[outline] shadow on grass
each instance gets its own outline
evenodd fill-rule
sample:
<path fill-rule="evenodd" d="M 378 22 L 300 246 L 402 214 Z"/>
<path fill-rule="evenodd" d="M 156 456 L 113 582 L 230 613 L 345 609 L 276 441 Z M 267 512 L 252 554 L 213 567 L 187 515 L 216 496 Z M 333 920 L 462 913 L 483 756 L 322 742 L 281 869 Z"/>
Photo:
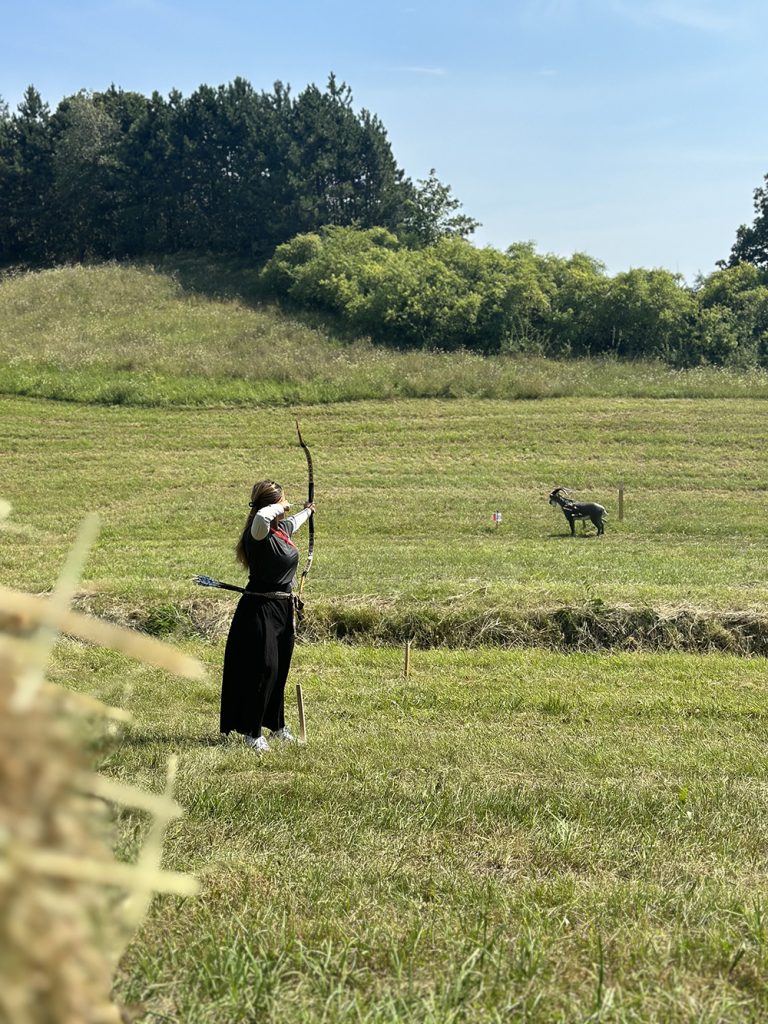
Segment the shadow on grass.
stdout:
<path fill-rule="evenodd" d="M 242 258 L 219 256 L 205 256 L 181 253 L 128 261 L 139 267 L 151 267 L 163 273 L 172 275 L 185 291 L 217 299 L 238 299 L 248 306 L 261 306 L 265 300 L 259 280 L 260 263 Z"/>
<path fill-rule="evenodd" d="M 545 536 L 550 539 L 576 540 L 581 539 L 597 539 L 600 535 L 593 532 L 586 533 L 578 533 L 574 535 L 559 533 L 551 533 Z"/>
<path fill-rule="evenodd" d="M 264 263 L 254 259 L 220 256 L 206 256 L 190 254 L 172 254 L 128 262 L 138 266 L 155 268 L 159 272 L 172 275 L 185 292 L 202 295 L 216 300 L 236 300 L 253 309 L 272 307 L 279 309 L 283 315 L 310 329 L 331 335 L 338 340 L 349 344 L 360 340 L 360 334 L 345 325 L 339 318 L 328 312 L 310 309 L 279 299 L 265 290 L 259 277 Z"/>
<path fill-rule="evenodd" d="M 142 747 L 158 744 L 181 744 L 210 747 L 232 745 L 234 741 L 229 741 L 219 733 L 214 734 L 208 733 L 200 735 L 180 733 L 153 734 L 127 735 L 121 738 L 121 746 Z"/>
<path fill-rule="evenodd" d="M 130 265 L 148 267 L 173 276 L 185 292 L 217 300 L 235 300 L 252 309 L 259 310 L 277 309 L 281 315 L 310 330 L 315 331 L 345 345 L 352 345 L 368 339 L 331 312 L 303 306 L 268 293 L 261 283 L 260 274 L 265 261 L 231 256 L 206 256 L 190 253 L 181 253 L 126 261 Z M 396 350 L 400 347 L 393 342 L 379 347 Z M 411 350 L 411 345 L 403 345 L 402 350 Z"/>

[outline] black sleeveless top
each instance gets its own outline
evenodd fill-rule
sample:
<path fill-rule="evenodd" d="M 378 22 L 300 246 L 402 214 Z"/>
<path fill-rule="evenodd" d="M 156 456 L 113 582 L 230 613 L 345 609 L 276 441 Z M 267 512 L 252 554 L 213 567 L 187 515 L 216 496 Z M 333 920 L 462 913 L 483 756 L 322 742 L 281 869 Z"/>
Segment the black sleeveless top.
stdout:
<path fill-rule="evenodd" d="M 282 524 L 272 525 L 266 539 L 255 541 L 248 529 L 244 534 L 245 549 L 250 571 L 247 590 L 261 592 L 284 591 L 290 593 L 299 560 L 299 553 Z"/>

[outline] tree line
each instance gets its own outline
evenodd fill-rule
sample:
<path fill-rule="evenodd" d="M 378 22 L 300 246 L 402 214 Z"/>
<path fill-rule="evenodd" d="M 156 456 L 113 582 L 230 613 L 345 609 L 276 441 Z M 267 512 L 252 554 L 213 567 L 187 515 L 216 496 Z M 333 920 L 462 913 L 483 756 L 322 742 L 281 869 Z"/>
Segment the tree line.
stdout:
<path fill-rule="evenodd" d="M 768 365 L 768 183 L 755 191 L 755 223 L 739 227 L 730 257 L 692 287 L 666 269 L 635 269 L 609 277 L 600 262 L 581 252 L 567 258 L 538 254 L 532 243 L 517 243 L 505 251 L 474 248 L 466 239 L 478 225 L 434 173 L 414 183 L 396 163 L 383 123 L 368 110 L 355 111 L 350 88 L 331 75 L 324 90 L 312 84 L 295 96 L 281 83 L 259 93 L 242 77 L 216 88 L 203 84 L 187 98 L 178 93 L 145 95 L 116 88 L 66 97 L 53 112 L 31 85 L 13 114 L 0 99 L 0 266 L 42 266 L 71 261 L 142 258 L 185 252 L 239 256 L 260 266 L 264 293 L 297 307 L 325 310 L 352 331 L 398 347 L 467 348 L 486 353 L 534 351 L 554 356 L 608 354 L 626 358 L 658 358 L 679 365 L 717 364 Z"/>
<path fill-rule="evenodd" d="M 156 92 L 149 97 L 112 86 L 104 92 L 75 94 L 62 100 L 53 113 L 35 88 L 29 85 L 15 113 L 0 101 L 0 264 L 44 265 L 64 261 L 136 257 L 190 251 L 235 255 L 262 260 L 287 238 L 328 225 L 383 226 L 418 244 L 430 241 L 437 230 L 470 232 L 476 223 L 458 212 L 459 203 L 432 173 L 426 181 L 414 183 L 398 168 L 382 121 L 366 110 L 354 111 L 351 89 L 331 75 L 324 90 L 312 84 L 296 96 L 279 81 L 270 92 L 258 92 L 242 77 L 218 88 L 202 85 L 187 98 L 175 90 L 166 98 Z"/>

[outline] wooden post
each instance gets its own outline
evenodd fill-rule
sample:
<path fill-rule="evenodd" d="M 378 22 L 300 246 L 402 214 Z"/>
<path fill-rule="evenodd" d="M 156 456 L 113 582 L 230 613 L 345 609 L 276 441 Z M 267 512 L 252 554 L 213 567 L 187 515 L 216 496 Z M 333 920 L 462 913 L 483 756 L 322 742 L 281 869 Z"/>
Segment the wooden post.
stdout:
<path fill-rule="evenodd" d="M 410 671 L 411 643 L 410 639 L 405 643 L 404 654 L 404 677 L 409 677 Z"/>
<path fill-rule="evenodd" d="M 296 690 L 299 725 L 299 731 L 298 742 L 301 746 L 306 744 L 306 727 L 302 687 L 300 683 L 296 683 Z"/>
<path fill-rule="evenodd" d="M 618 497 L 618 520 L 622 521 L 624 517 L 624 483 L 622 480 L 619 484 Z"/>

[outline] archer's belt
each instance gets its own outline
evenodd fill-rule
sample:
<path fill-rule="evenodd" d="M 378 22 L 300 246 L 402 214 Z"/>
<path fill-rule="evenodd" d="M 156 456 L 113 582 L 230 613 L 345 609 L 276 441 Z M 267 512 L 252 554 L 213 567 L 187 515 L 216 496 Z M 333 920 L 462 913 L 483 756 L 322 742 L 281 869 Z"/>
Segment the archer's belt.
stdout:
<path fill-rule="evenodd" d="M 295 627 L 296 621 L 301 622 L 304 617 L 304 601 L 295 592 L 258 592 L 245 590 L 243 595 L 271 599 L 290 600 L 293 604 L 294 625 Z"/>

